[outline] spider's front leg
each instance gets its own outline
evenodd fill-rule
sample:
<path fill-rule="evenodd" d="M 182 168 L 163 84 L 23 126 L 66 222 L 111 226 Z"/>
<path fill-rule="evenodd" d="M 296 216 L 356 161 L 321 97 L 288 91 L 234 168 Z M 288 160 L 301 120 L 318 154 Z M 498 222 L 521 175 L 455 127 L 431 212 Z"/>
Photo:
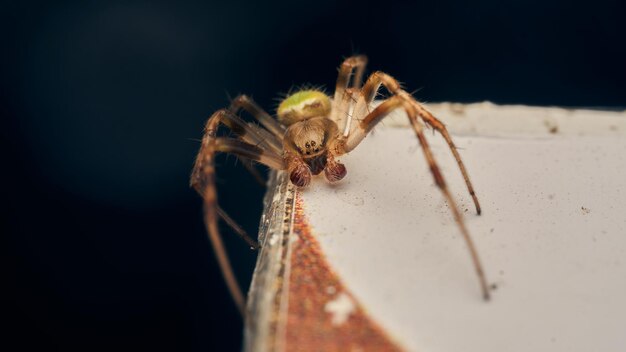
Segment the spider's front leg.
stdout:
<path fill-rule="evenodd" d="M 364 116 L 369 113 L 369 109 L 381 85 L 384 85 L 387 90 L 396 95 L 402 96 L 416 109 L 418 114 L 425 122 L 436 130 L 442 135 L 449 147 L 455 159 L 464 179 L 467 188 L 473 200 L 478 216 L 482 212 L 480 204 L 462 159 L 444 124 L 430 113 L 423 105 L 418 102 L 407 92 L 403 90 L 397 80 L 383 72 L 377 71 L 370 76 L 362 88 L 361 93 L 355 105 L 354 112 L 354 116 Z"/>
<path fill-rule="evenodd" d="M 352 102 L 352 92 L 357 91 L 361 88 L 363 74 L 368 60 L 366 56 L 362 55 L 357 55 L 346 58 L 340 65 L 333 99 L 330 119 L 335 122 L 342 132 L 348 127 L 350 119 L 349 116 L 349 109 Z"/>
<path fill-rule="evenodd" d="M 382 103 L 358 122 L 347 137 L 339 139 L 335 147 L 335 152 L 339 155 L 353 150 L 376 125 L 396 109 L 403 109 L 407 114 L 414 131 L 419 141 L 422 150 L 436 184 L 443 194 L 450 207 L 456 222 L 459 227 L 467 245 L 477 274 L 484 299 L 488 300 L 490 296 L 485 274 L 476 249 L 460 212 L 435 159 L 424 133 L 422 124 L 419 120 L 420 114 L 420 106 L 409 93 L 401 89 L 397 81 L 390 76 L 381 72 L 373 74 L 363 88 L 357 105 L 374 97 L 378 88 L 382 83 L 394 95 Z"/>

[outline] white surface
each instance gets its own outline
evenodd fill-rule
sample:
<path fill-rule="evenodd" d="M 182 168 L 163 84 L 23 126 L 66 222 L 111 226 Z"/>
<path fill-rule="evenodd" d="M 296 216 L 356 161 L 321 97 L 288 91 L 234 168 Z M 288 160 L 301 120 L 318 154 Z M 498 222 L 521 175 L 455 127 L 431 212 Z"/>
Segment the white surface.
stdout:
<path fill-rule="evenodd" d="M 435 187 L 416 139 L 410 129 L 380 128 L 350 155 L 342 158 L 349 173 L 340 184 L 332 186 L 320 179 L 303 192 L 304 204 L 310 222 L 333 266 L 367 311 L 376 319 L 403 345 L 412 351 L 626 351 L 626 143 L 623 114 L 595 113 L 602 116 L 596 120 L 589 119 L 586 136 L 567 124 L 574 120 L 558 120 L 560 134 L 550 135 L 542 124 L 521 134 L 504 132 L 498 125 L 480 126 L 482 136 L 453 136 L 465 162 L 483 207 L 483 216 L 476 216 L 459 172 L 447 147 L 438 135 L 429 135 L 434 152 L 461 208 L 468 210 L 465 217 L 484 264 L 489 282 L 498 284 L 490 303 L 482 301 L 477 280 L 465 245 L 439 190 Z M 444 111 L 438 114 L 447 123 L 455 117 L 447 118 Z M 605 128 L 597 127 L 598 121 L 606 124 Z M 460 132 L 474 134 L 471 128 Z"/>

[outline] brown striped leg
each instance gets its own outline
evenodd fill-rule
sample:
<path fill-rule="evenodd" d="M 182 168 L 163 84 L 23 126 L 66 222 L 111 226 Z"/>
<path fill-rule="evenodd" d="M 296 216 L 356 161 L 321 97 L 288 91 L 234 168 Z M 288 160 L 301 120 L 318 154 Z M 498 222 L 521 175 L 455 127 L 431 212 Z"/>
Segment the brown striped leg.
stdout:
<path fill-rule="evenodd" d="M 220 122 L 226 121 L 227 125 L 235 120 L 222 118 L 228 115 L 222 110 L 215 113 L 207 122 L 202 140 L 201 147 L 195 162 L 190 181 L 191 185 L 203 198 L 204 217 L 205 225 L 226 284 L 241 314 L 245 316 L 245 301 L 244 296 L 236 280 L 226 251 L 221 238 L 218 225 L 218 216 L 222 217 L 230 226 L 234 221 L 219 209 L 215 181 L 214 155 L 219 152 L 229 153 L 262 163 L 274 169 L 284 169 L 283 159 L 270 150 L 265 150 L 255 145 L 248 144 L 240 140 L 222 137 L 216 137 L 217 128 Z"/>
<path fill-rule="evenodd" d="M 251 115 L 273 135 L 278 142 L 282 141 L 286 128 L 282 125 L 264 110 L 249 97 L 245 95 L 238 95 L 232 102 L 229 110 L 235 114 L 236 114 L 242 109 L 246 111 Z M 278 144 L 282 147 L 282 142 Z"/>
<path fill-rule="evenodd" d="M 418 120 L 418 115 L 417 110 L 410 111 L 407 109 L 412 126 L 417 135 L 424 154 L 437 185 L 444 195 L 454 216 L 456 222 L 460 229 L 469 250 L 480 284 L 484 300 L 489 300 L 490 296 L 489 289 L 486 278 L 478 253 L 467 228 L 461 212 L 459 210 L 457 205 L 448 188 L 425 137 L 423 131 L 423 127 Z"/>
<path fill-rule="evenodd" d="M 346 91 L 350 87 L 358 90 L 361 86 L 363 74 L 367 63 L 367 57 L 363 55 L 359 55 L 355 56 L 352 56 L 344 60 L 340 67 L 333 99 L 333 105 L 331 111 L 331 120 L 335 121 L 343 133 L 344 130 L 349 121 L 348 115 L 352 97 L 351 91 Z M 355 71 L 354 77 L 352 81 L 352 85 L 350 85 L 350 81 L 353 71 Z"/>
<path fill-rule="evenodd" d="M 277 139 L 276 137 L 266 130 L 254 123 L 250 122 L 249 121 L 248 126 L 254 130 L 255 130 L 258 135 L 271 146 L 273 152 L 280 155 L 282 152 L 282 142 Z M 259 185 L 264 187 L 267 181 L 263 175 L 259 172 L 255 166 L 253 161 L 241 157 L 239 158 L 243 160 L 242 164 L 246 169 L 253 176 L 255 180 Z"/>
<path fill-rule="evenodd" d="M 357 98 L 353 111 L 353 119 L 357 119 L 361 118 L 365 116 L 371 111 L 370 107 L 373 102 L 380 87 L 382 82 L 379 76 L 379 70 L 373 74 L 369 76 L 365 84 L 361 88 L 360 93 Z M 351 127 L 354 128 L 355 124 Z"/>
<path fill-rule="evenodd" d="M 266 150 L 271 150 L 278 155 L 282 151 L 282 146 L 278 149 L 265 137 L 267 136 L 260 127 L 248 123 L 229 110 L 225 109 L 221 109 L 214 113 L 208 120 L 205 126 L 205 132 L 211 136 L 216 136 L 220 124 L 224 125 L 227 127 L 240 138 L 247 143 L 257 146 Z"/>
<path fill-rule="evenodd" d="M 246 242 L 250 245 L 251 249 L 255 250 L 260 248 L 258 241 L 257 241 L 247 234 L 245 230 L 234 221 L 221 207 L 217 206 L 217 212 L 220 217 Z"/>
<path fill-rule="evenodd" d="M 266 130 L 259 126 L 253 123 L 247 123 L 233 112 L 223 109 L 213 114 L 207 123 L 207 128 L 213 131 L 212 133 L 216 133 L 220 123 L 226 126 L 233 131 L 236 135 L 247 143 L 271 150 L 277 154 L 282 154 L 282 143 L 276 137 Z M 245 157 L 241 157 L 244 166 L 253 176 L 257 182 L 263 186 L 265 185 L 265 181 L 262 175 L 254 167 L 251 161 L 246 159 Z"/>
<path fill-rule="evenodd" d="M 363 116 L 367 111 L 363 108 L 369 106 L 372 102 L 380 86 L 383 85 L 393 94 L 401 95 L 409 100 L 416 108 L 420 117 L 427 123 L 438 131 L 446 141 L 455 159 L 464 179 L 467 189 L 473 200 L 477 214 L 481 215 L 481 207 L 470 179 L 461 157 L 444 125 L 429 112 L 408 93 L 402 89 L 399 83 L 391 76 L 383 72 L 377 71 L 369 77 L 361 92 L 362 93 L 358 100 L 354 110 L 355 116 Z"/>
<path fill-rule="evenodd" d="M 267 181 L 266 180 L 264 176 L 257 170 L 254 164 L 251 160 L 244 158 L 239 157 L 242 159 L 242 164 L 246 169 L 253 177 L 258 184 L 263 187 L 265 186 Z"/>
<path fill-rule="evenodd" d="M 334 150 L 336 155 L 341 155 L 349 152 L 358 146 L 371 130 L 390 113 L 394 110 L 403 106 L 403 99 L 399 96 L 393 96 L 382 103 L 370 113 L 365 116 L 362 120 L 353 123 L 356 126 L 346 138 L 339 140 L 339 144 Z"/>
<path fill-rule="evenodd" d="M 355 56 L 357 59 L 357 64 L 355 70 L 355 72 L 353 77 L 352 84 L 349 86 L 353 88 L 360 89 L 361 87 L 363 82 L 362 82 L 365 69 L 366 66 L 368 61 L 367 57 L 363 55 L 358 55 L 360 56 Z"/>
<path fill-rule="evenodd" d="M 474 202 L 477 214 L 481 215 L 481 207 L 466 169 L 459 153 L 444 124 L 434 116 L 418 102 L 414 100 L 413 103 L 422 119 L 441 134 L 447 143 L 453 155 L 462 174 L 468 190 Z"/>
<path fill-rule="evenodd" d="M 413 98 L 407 92 L 402 89 L 399 83 L 393 78 L 385 73 L 380 71 L 376 71 L 368 77 L 366 82 L 361 89 L 361 93 L 357 99 L 353 113 L 354 118 L 358 120 L 370 112 L 370 107 L 374 100 L 382 84 L 385 85 L 386 89 L 393 94 L 402 96 L 405 98 Z"/>
<path fill-rule="evenodd" d="M 429 145 L 424 135 L 422 126 L 418 119 L 419 114 L 417 109 L 414 105 L 411 96 L 397 86 L 389 88 L 390 92 L 393 88 L 396 94 L 382 103 L 362 120 L 359 123 L 353 134 L 349 135 L 347 139 L 339 142 L 338 146 L 339 150 L 335 149 L 338 154 L 348 152 L 356 147 L 374 127 L 394 110 L 398 108 L 403 108 L 406 112 L 413 128 L 417 136 L 430 169 L 436 184 L 443 194 L 452 212 L 458 226 L 468 247 L 479 281 L 484 299 L 488 300 L 490 296 L 485 275 L 474 244 L 467 229 L 462 215 L 458 208 L 454 199 L 451 194 L 435 160 Z"/>
<path fill-rule="evenodd" d="M 348 87 L 360 88 L 362 81 L 363 73 L 368 60 L 365 55 L 357 55 L 346 58 L 342 63 L 339 69 L 339 72 L 336 84 L 335 99 L 340 98 Z M 350 85 L 350 81 L 353 71 L 355 71 L 354 79 L 352 81 L 352 85 Z"/>

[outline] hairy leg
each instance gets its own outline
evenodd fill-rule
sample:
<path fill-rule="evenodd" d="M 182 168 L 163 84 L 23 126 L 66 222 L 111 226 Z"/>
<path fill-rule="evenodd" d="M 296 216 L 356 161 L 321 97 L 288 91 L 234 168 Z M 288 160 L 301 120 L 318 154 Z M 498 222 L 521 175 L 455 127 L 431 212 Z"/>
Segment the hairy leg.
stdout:
<path fill-rule="evenodd" d="M 437 186 L 443 194 L 453 214 L 455 220 L 460 230 L 467 245 L 477 274 L 484 299 L 488 300 L 490 296 L 485 274 L 476 249 L 465 223 L 462 215 L 457 206 L 455 201 L 450 192 L 443 176 L 423 132 L 423 126 L 419 120 L 419 112 L 414 103 L 412 97 L 398 86 L 397 84 L 388 89 L 396 94 L 382 103 L 358 123 L 357 127 L 353 134 L 349 135 L 347 139 L 340 139 L 334 148 L 334 152 L 338 155 L 348 152 L 356 147 L 373 128 L 376 125 L 396 109 L 400 108 L 406 111 L 414 131 L 420 143 L 423 152 Z"/>
<path fill-rule="evenodd" d="M 273 145 L 272 141 L 267 139 L 262 129 L 258 126 L 246 122 L 238 116 L 229 110 L 225 109 L 221 109 L 214 113 L 208 120 L 205 126 L 205 133 L 212 137 L 216 137 L 220 125 L 224 125 L 241 139 L 247 143 L 257 146 L 266 150 L 270 150 L 277 154 L 281 152 Z"/>
<path fill-rule="evenodd" d="M 418 137 L 421 147 L 437 185 L 442 192 L 448 203 L 452 212 L 456 222 L 459 227 L 468 247 L 480 284 L 484 300 L 489 300 L 490 296 L 489 289 L 483 268 L 481 263 L 475 246 L 472 240 L 462 215 L 456 203 L 449 190 L 437 164 L 423 132 L 423 127 L 417 118 L 417 110 L 413 113 L 410 113 L 410 120 L 413 128 Z"/>
<path fill-rule="evenodd" d="M 213 134 L 216 134 L 220 124 L 222 124 L 226 126 L 241 139 L 249 144 L 270 150 L 279 155 L 282 153 L 282 144 L 281 140 L 270 132 L 253 123 L 248 123 L 236 115 L 236 111 L 222 109 L 214 113 L 207 124 L 207 130 L 211 130 Z M 259 184 L 265 185 L 265 181 L 263 177 L 254 166 L 252 161 L 242 156 L 243 166 L 250 172 Z M 242 101 L 248 98 L 244 96 L 239 96 L 236 101 Z"/>
<path fill-rule="evenodd" d="M 235 222 L 221 207 L 217 206 L 217 214 L 246 242 L 247 242 L 251 249 L 259 249 L 260 247 L 259 242 L 254 239 L 247 234 L 244 229 Z"/>
<path fill-rule="evenodd" d="M 350 106 L 352 102 L 352 92 L 360 89 L 363 75 L 367 61 L 367 57 L 363 55 L 352 56 L 344 60 L 340 67 L 336 84 L 330 118 L 335 122 L 342 132 L 346 131 L 350 123 L 349 112 Z M 354 71 L 354 76 L 352 80 L 352 85 L 350 85 L 350 79 Z"/>
<path fill-rule="evenodd" d="M 481 214 L 482 210 L 467 171 L 458 151 L 444 124 L 438 119 L 433 116 L 423 105 L 416 101 L 413 102 L 420 116 L 425 122 L 436 130 L 442 135 L 449 147 L 455 159 L 464 179 L 467 188 L 474 202 L 477 214 Z"/>
<path fill-rule="evenodd" d="M 378 71 L 370 76 L 362 89 L 354 110 L 354 116 L 366 116 L 369 108 L 375 97 L 376 93 L 382 84 L 393 94 L 405 97 L 414 106 L 418 113 L 419 117 L 423 119 L 427 124 L 434 128 L 442 135 L 449 147 L 455 159 L 464 179 L 467 188 L 473 200 L 477 213 L 481 215 L 481 207 L 465 166 L 459 153 L 443 123 L 434 117 L 423 105 L 418 102 L 407 92 L 403 90 L 397 80 L 385 73 Z M 353 129 L 358 126 L 353 125 Z M 358 130 L 353 132 L 358 133 Z"/>
<path fill-rule="evenodd" d="M 267 182 L 265 178 L 259 171 L 255 166 L 253 161 L 250 160 L 242 157 L 239 158 L 242 160 L 242 164 L 246 169 L 253 177 L 258 184 L 263 187 L 265 186 Z"/>
<path fill-rule="evenodd" d="M 245 95 L 238 95 L 231 103 L 229 110 L 235 114 L 236 114 L 242 109 L 249 113 L 251 115 L 273 135 L 278 142 L 282 141 L 286 128 L 280 124 L 280 123 L 264 110 L 249 97 Z"/>
<path fill-rule="evenodd" d="M 245 127 L 235 120 L 224 116 L 233 115 L 223 109 L 213 114 L 207 122 L 202 140 L 201 147 L 195 162 L 191 177 L 190 184 L 203 197 L 204 220 L 206 228 L 225 281 L 230 292 L 241 314 L 245 315 L 245 301 L 244 296 L 236 280 L 226 251 L 221 238 L 218 225 L 218 217 L 222 217 L 237 232 L 237 227 L 227 214 L 219 209 L 215 181 L 215 173 L 214 160 L 216 153 L 228 153 L 259 162 L 275 169 L 285 169 L 282 158 L 273 152 L 237 139 L 221 137 L 216 137 L 218 127 L 221 121 L 229 127 L 241 128 Z"/>

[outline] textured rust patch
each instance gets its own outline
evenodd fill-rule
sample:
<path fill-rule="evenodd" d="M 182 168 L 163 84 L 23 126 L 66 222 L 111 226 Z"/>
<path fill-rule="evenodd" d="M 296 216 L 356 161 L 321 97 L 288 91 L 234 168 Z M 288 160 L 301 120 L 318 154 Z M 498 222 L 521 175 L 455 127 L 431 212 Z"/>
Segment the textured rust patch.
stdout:
<path fill-rule="evenodd" d="M 289 283 L 289 297 L 285 337 L 285 351 L 401 351 L 400 347 L 394 343 L 378 324 L 371 319 L 333 271 L 326 259 L 306 220 L 299 194 L 296 198 L 296 213 L 294 219 L 294 235 L 297 239 L 292 243 L 291 268 Z M 343 296 L 344 302 L 347 297 L 352 301 L 353 308 L 345 320 L 340 323 L 333 321 L 333 314 L 327 310 Z"/>

